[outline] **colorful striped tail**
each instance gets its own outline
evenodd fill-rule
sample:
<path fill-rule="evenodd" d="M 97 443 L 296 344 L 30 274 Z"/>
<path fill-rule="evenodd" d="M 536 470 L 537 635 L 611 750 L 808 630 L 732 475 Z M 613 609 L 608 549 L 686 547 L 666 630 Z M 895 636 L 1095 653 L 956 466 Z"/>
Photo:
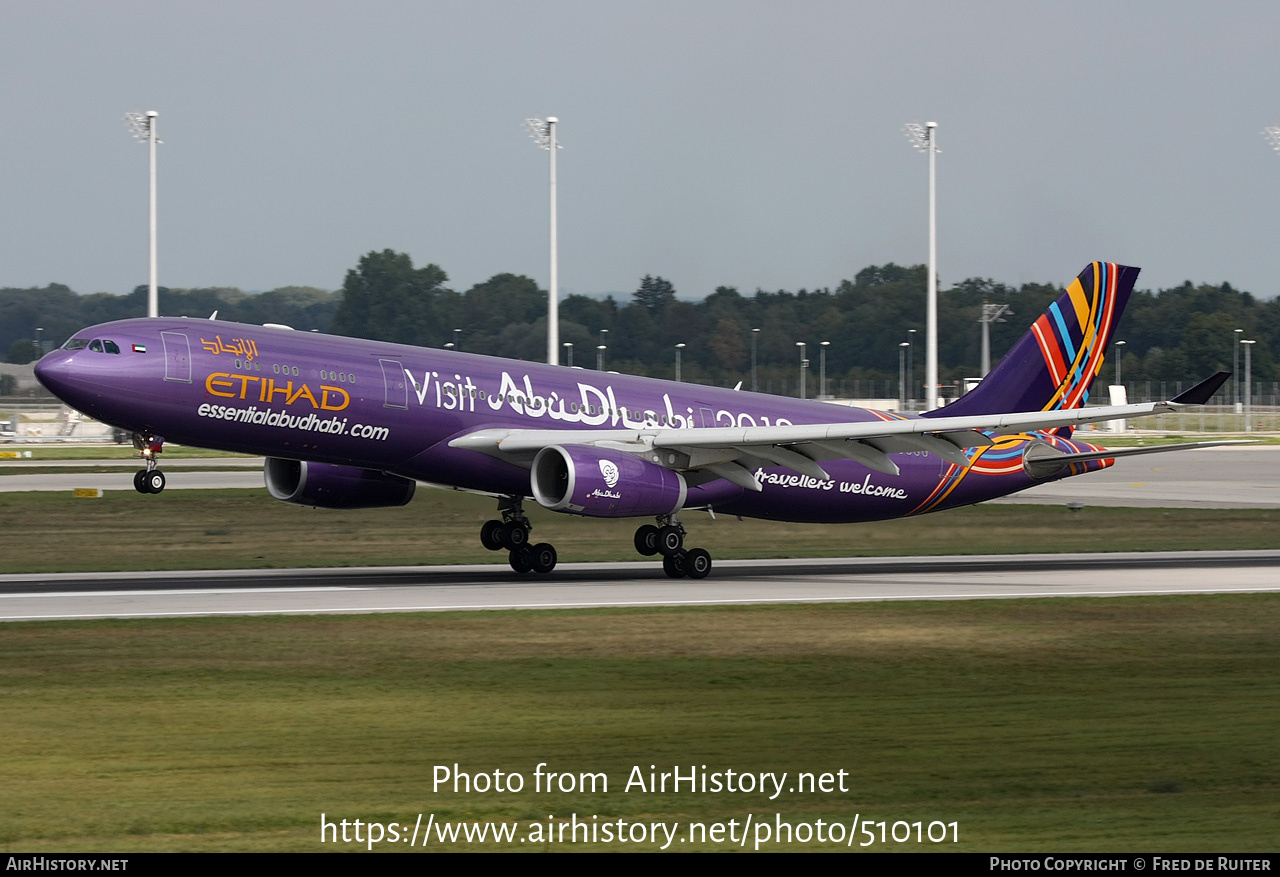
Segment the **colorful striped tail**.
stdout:
<path fill-rule="evenodd" d="M 1102 368 L 1106 351 L 1137 278 L 1140 269 L 1111 263 L 1095 262 L 1087 266 L 977 387 L 951 404 L 923 416 L 953 416 L 1080 408 L 1088 401 L 1091 385 Z"/>

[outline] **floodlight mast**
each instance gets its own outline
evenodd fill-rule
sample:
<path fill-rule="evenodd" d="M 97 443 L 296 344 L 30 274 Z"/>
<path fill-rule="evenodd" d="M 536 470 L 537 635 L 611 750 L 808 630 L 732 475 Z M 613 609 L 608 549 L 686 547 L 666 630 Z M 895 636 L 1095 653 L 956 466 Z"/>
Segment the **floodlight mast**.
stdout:
<path fill-rule="evenodd" d="M 991 303 L 984 300 L 982 307 L 982 313 L 979 321 L 982 325 L 981 350 L 981 364 L 980 377 L 985 377 L 990 371 L 990 337 L 989 327 L 992 322 L 1006 322 L 1003 318 L 1004 313 L 1012 314 L 1008 304 Z"/>
<path fill-rule="evenodd" d="M 148 143 L 150 158 L 150 241 L 148 307 L 148 317 L 158 317 L 158 273 L 157 250 L 157 195 L 156 146 L 159 142 L 156 138 L 156 121 L 158 114 L 155 110 L 144 113 L 126 113 L 125 119 L 136 139 Z"/>
<path fill-rule="evenodd" d="M 1263 133 L 1273 150 L 1280 152 L 1280 125 L 1268 126 L 1263 129 Z"/>
<path fill-rule="evenodd" d="M 938 374 L 937 351 L 937 282 L 936 259 L 936 174 L 935 157 L 939 150 L 936 145 L 937 122 L 928 122 L 924 126 L 914 123 L 907 124 L 904 129 L 913 146 L 919 151 L 929 153 L 929 255 L 927 293 L 926 336 L 926 410 L 937 409 Z"/>
<path fill-rule="evenodd" d="M 548 302 L 547 362 L 554 365 L 559 363 L 558 306 L 557 202 L 556 179 L 556 152 L 561 147 L 556 138 L 555 127 L 559 120 L 555 116 L 544 119 L 532 118 L 526 119 L 526 125 L 536 144 L 550 153 L 550 260 Z"/>

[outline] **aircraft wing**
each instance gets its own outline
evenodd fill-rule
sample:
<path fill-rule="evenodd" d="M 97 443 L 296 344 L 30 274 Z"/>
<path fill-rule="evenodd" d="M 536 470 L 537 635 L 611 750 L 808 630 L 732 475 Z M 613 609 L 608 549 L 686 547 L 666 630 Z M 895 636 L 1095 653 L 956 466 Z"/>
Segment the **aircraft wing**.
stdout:
<path fill-rule="evenodd" d="M 504 428 L 483 429 L 452 439 L 449 446 L 482 452 L 526 466 L 542 448 L 555 445 L 589 445 L 634 454 L 666 467 L 684 470 L 704 470 L 752 491 L 761 489 L 751 470 L 761 466 L 779 466 L 826 481 L 830 478 L 820 462 L 848 458 L 884 474 L 899 475 L 899 468 L 887 455 L 921 450 L 962 466 L 969 462 L 964 449 L 993 445 L 993 435 L 1015 434 L 1175 411 L 1187 405 L 1204 404 L 1230 374 L 1221 372 L 1169 401 L 1075 409 L 882 421 L 742 427 L 686 428 L 649 427 L 638 429 L 572 430 Z"/>

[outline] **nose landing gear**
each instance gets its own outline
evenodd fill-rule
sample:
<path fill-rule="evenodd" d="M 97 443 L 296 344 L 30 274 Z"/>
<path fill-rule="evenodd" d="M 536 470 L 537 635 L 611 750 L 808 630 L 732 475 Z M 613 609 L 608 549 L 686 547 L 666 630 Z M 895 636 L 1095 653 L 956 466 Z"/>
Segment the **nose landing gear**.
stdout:
<path fill-rule="evenodd" d="M 637 529 L 634 538 L 635 547 L 640 554 L 647 556 L 662 554 L 664 572 L 672 578 L 688 577 L 700 580 L 708 575 L 712 566 L 710 554 L 702 548 L 684 549 L 686 530 L 674 515 L 661 515 L 656 518 L 658 526 L 646 524 Z"/>
<path fill-rule="evenodd" d="M 163 437 L 147 435 L 140 433 L 133 433 L 133 444 L 146 464 L 145 468 L 136 472 L 133 478 L 134 487 L 140 493 L 149 494 L 157 494 L 163 491 L 166 481 L 164 474 L 158 468 L 157 455 L 163 451 Z"/>
<path fill-rule="evenodd" d="M 558 558 L 555 548 L 549 543 L 530 544 L 531 525 L 522 509 L 523 497 L 505 497 L 499 501 L 499 510 L 503 519 L 487 521 L 481 528 L 481 541 L 485 548 L 496 551 L 506 549 L 509 553 L 509 563 L 514 571 L 521 574 L 532 572 L 542 575 L 549 573 L 555 568 Z"/>

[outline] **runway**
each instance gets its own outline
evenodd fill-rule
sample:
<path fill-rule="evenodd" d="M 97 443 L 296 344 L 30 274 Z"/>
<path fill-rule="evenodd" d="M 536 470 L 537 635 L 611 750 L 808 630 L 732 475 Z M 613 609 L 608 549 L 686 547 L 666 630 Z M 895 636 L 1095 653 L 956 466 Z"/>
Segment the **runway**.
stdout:
<path fill-rule="evenodd" d="M 1280 446 L 1215 448 L 1122 459 L 1106 470 L 1042 485 L 993 502 L 1006 503 L 1062 504 L 1077 502 L 1092 506 L 1192 508 L 1280 508 Z M 70 491 L 78 487 L 133 491 L 132 474 L 138 467 L 137 461 L 114 461 L 120 472 L 22 474 L 22 467 L 54 467 L 52 462 L 23 461 L 19 464 L 6 461 L 0 464 L 0 492 L 27 491 Z M 267 499 L 260 462 L 241 458 L 211 458 L 199 460 L 186 460 L 162 467 L 168 478 L 166 490 L 201 489 L 259 489 Z M 113 464 L 65 463 L 87 468 Z M 244 471 L 201 471 L 212 467 Z"/>
<path fill-rule="evenodd" d="M 1087 597 L 1264 592 L 1280 592 L 1280 551 L 1196 552 L 720 561 L 710 578 L 700 581 L 667 579 L 652 563 L 565 564 L 545 578 L 520 577 L 501 565 L 263 571 L 0 575 L 0 621 L 75 619 L 455 611 L 478 610 L 674 606 L 1047 597 Z"/>
<path fill-rule="evenodd" d="M 1121 458 L 1112 466 L 1102 471 L 1044 484 L 994 502 L 1003 503 L 1062 504 L 1077 502 L 1092 506 L 1183 508 L 1280 508 L 1280 446 L 1267 445 L 1214 448 Z"/>

